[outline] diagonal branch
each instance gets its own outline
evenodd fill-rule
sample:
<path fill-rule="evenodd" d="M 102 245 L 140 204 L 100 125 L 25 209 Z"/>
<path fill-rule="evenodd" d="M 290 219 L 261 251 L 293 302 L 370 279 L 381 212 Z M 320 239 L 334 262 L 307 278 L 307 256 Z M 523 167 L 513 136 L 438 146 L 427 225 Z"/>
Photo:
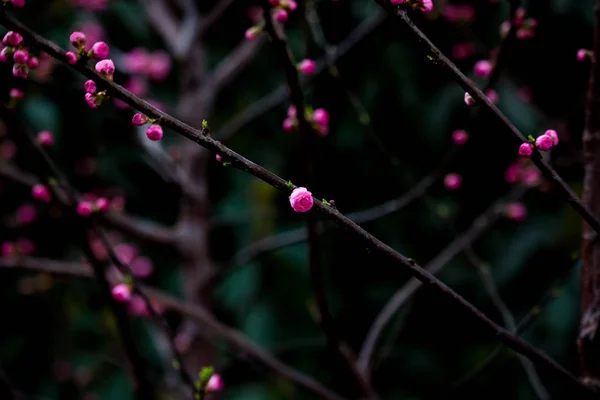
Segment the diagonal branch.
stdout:
<path fill-rule="evenodd" d="M 411 259 L 399 253 L 354 223 L 335 209 L 324 204 L 315 198 L 314 209 L 319 211 L 361 240 L 368 248 L 392 262 L 406 267 L 412 275 L 442 294 L 465 311 L 491 335 L 497 338 L 515 351 L 526 356 L 541 368 L 551 373 L 557 378 L 570 383 L 574 391 L 584 398 L 590 398 L 592 395 L 590 390 L 579 383 L 574 376 L 544 353 L 530 345 L 493 321 L 473 305 Z M 51 41 L 46 40 L 3 11 L 0 15 L 0 23 L 8 28 L 19 32 L 29 44 L 42 50 L 90 79 L 94 79 L 99 87 L 106 90 L 113 96 L 123 101 L 134 108 L 159 121 L 164 126 L 215 153 L 219 154 L 235 168 L 245 171 L 284 193 L 291 193 L 287 181 L 240 155 L 209 136 L 209 129 L 197 130 L 165 113 L 111 81 L 107 80 L 90 68 L 80 63 L 69 65 L 64 51 Z M 571 202 L 580 205 L 575 209 L 593 223 L 595 220 L 576 198 L 572 197 Z M 487 100 L 480 91 L 474 95 L 479 99 Z M 544 163 L 538 156 L 537 163 Z"/>

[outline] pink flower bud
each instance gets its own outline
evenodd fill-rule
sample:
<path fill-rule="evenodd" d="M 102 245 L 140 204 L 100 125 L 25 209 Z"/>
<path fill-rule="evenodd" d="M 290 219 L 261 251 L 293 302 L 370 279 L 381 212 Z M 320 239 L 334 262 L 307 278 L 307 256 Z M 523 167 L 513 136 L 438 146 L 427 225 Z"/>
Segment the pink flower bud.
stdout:
<path fill-rule="evenodd" d="M 157 124 L 153 124 L 148 127 L 146 131 L 146 135 L 150 140 L 155 141 L 161 140 L 163 136 L 163 131 L 161 126 Z"/>
<path fill-rule="evenodd" d="M 109 47 L 105 42 L 99 41 L 101 42 L 96 42 L 92 47 L 90 51 L 90 57 L 93 58 L 102 60 L 103 59 L 107 58 L 109 54 Z"/>
<path fill-rule="evenodd" d="M 34 205 L 29 204 L 25 204 L 21 206 L 16 210 L 16 220 L 18 224 L 25 225 L 29 224 L 35 221 L 37 217 L 37 211 Z"/>
<path fill-rule="evenodd" d="M 87 80 L 84 85 L 84 86 L 86 93 L 90 94 L 94 94 L 97 92 L 97 88 L 96 83 L 92 80 Z"/>
<path fill-rule="evenodd" d="M 81 201 L 77 206 L 77 212 L 80 216 L 85 217 L 86 217 L 90 216 L 93 210 L 93 207 L 91 203 L 87 201 Z"/>
<path fill-rule="evenodd" d="M 488 98 L 493 104 L 497 104 L 499 100 L 499 97 L 497 93 L 494 89 L 490 89 L 485 93 Z"/>
<path fill-rule="evenodd" d="M 462 177 L 459 175 L 455 173 L 450 173 L 445 176 L 444 181 L 444 185 L 448 191 L 453 191 L 457 189 L 461 186 L 462 182 Z"/>
<path fill-rule="evenodd" d="M 542 176 L 540 171 L 536 166 L 531 166 L 526 168 L 521 171 L 521 179 L 523 183 L 527 186 L 532 187 L 536 186 L 541 183 Z"/>
<path fill-rule="evenodd" d="M 250 28 L 249 28 L 246 30 L 244 35 L 247 40 L 254 40 L 258 34 L 262 31 L 262 26 L 255 26 Z"/>
<path fill-rule="evenodd" d="M 488 60 L 481 60 L 476 63 L 474 67 L 474 71 L 475 75 L 479 76 L 484 78 L 489 76 L 492 71 L 493 67 L 492 63 Z"/>
<path fill-rule="evenodd" d="M 328 126 L 329 122 L 329 116 L 328 112 L 324 109 L 323 108 L 319 108 L 314 110 L 313 115 L 313 120 L 318 124 L 322 126 Z"/>
<path fill-rule="evenodd" d="M 30 57 L 28 61 L 27 62 L 27 66 L 31 69 L 36 69 L 39 65 L 39 59 L 36 57 Z"/>
<path fill-rule="evenodd" d="M 542 151 L 547 151 L 551 148 L 553 144 L 553 140 L 551 136 L 545 134 L 538 137 L 535 142 L 537 148 Z"/>
<path fill-rule="evenodd" d="M 21 49 L 14 52 L 13 58 L 15 62 L 15 63 L 22 64 L 26 64 L 29 59 L 29 53 L 25 50 Z"/>
<path fill-rule="evenodd" d="M 295 0 L 281 0 L 281 6 L 282 6 L 292 12 L 296 10 L 297 8 L 297 4 Z"/>
<path fill-rule="evenodd" d="M 19 33 L 12 31 L 8 31 L 5 35 L 2 40 L 2 44 L 6 46 L 16 47 L 20 46 L 23 42 L 23 38 Z"/>
<path fill-rule="evenodd" d="M 522 143 L 519 148 L 519 154 L 520 156 L 529 158 L 532 155 L 533 151 L 533 146 L 529 143 Z"/>
<path fill-rule="evenodd" d="M 111 292 L 114 299 L 119 302 L 126 302 L 130 299 L 131 295 L 131 289 L 128 285 L 124 283 L 121 283 L 113 287 Z"/>
<path fill-rule="evenodd" d="M 283 121 L 282 126 L 282 127 L 284 131 L 289 133 L 293 131 L 295 122 L 295 120 L 290 118 L 287 118 Z"/>
<path fill-rule="evenodd" d="M 109 202 L 106 198 L 102 197 L 99 198 L 95 200 L 95 208 L 99 211 L 104 211 L 108 210 L 109 206 Z"/>
<path fill-rule="evenodd" d="M 112 79 L 113 75 L 115 71 L 115 67 L 113 61 L 109 59 L 105 59 L 107 60 L 102 60 L 97 63 L 95 67 L 96 71 L 100 73 L 106 77 L 110 79 Z"/>
<path fill-rule="evenodd" d="M 39 143 L 44 146 L 49 146 L 53 145 L 54 141 L 52 133 L 46 130 L 39 132 L 37 138 L 38 143 Z"/>
<path fill-rule="evenodd" d="M 11 4 L 15 7 L 17 8 L 21 8 L 25 6 L 25 0 L 10 0 Z"/>
<path fill-rule="evenodd" d="M 306 212 L 310 210 L 313 206 L 313 201 L 312 194 L 304 187 L 295 188 L 289 198 L 290 203 L 292 208 L 297 212 Z"/>
<path fill-rule="evenodd" d="M 296 107 L 292 105 L 288 108 L 287 115 L 290 118 L 295 119 L 297 115 Z"/>
<path fill-rule="evenodd" d="M 12 88 L 9 93 L 9 96 L 12 98 L 17 99 L 21 99 L 24 95 L 23 91 L 17 88 Z"/>
<path fill-rule="evenodd" d="M 471 106 L 471 105 L 475 104 L 475 99 L 467 92 L 465 92 L 464 97 L 464 101 L 467 106 Z"/>
<path fill-rule="evenodd" d="M 134 275 L 140 278 L 145 278 L 151 275 L 153 271 L 153 263 L 148 257 L 142 256 L 137 258 L 132 262 L 130 266 L 132 271 Z"/>
<path fill-rule="evenodd" d="M 8 242 L 3 242 L 1 246 L 0 245 L 0 249 L 2 256 L 7 257 L 12 256 L 15 252 L 15 248 L 14 243 L 6 241 Z"/>
<path fill-rule="evenodd" d="M 138 252 L 137 248 L 131 244 L 127 243 L 119 243 L 114 249 L 117 257 L 122 264 L 130 265 L 133 261 L 137 258 Z"/>
<path fill-rule="evenodd" d="M 316 64 L 313 60 L 307 59 L 305 59 L 298 64 L 298 68 L 300 72 L 306 75 L 312 75 L 315 73 L 316 69 Z"/>
<path fill-rule="evenodd" d="M 518 202 L 513 202 L 515 203 L 510 203 L 506 205 L 504 211 L 506 216 L 511 219 L 520 222 L 526 218 L 527 214 L 527 209 L 522 203 Z"/>
<path fill-rule="evenodd" d="M 5 63 L 7 62 L 12 55 L 13 53 L 13 49 L 8 47 L 4 48 L 0 51 L 0 62 Z"/>
<path fill-rule="evenodd" d="M 28 77 L 29 71 L 28 67 L 26 65 L 20 64 L 14 64 L 13 67 L 12 72 L 14 76 L 20 78 L 24 79 Z"/>
<path fill-rule="evenodd" d="M 147 116 L 141 113 L 136 113 L 132 118 L 132 123 L 137 126 L 141 126 L 147 123 L 148 123 L 149 119 Z"/>
<path fill-rule="evenodd" d="M 218 374 L 213 374 L 209 379 L 207 383 L 206 390 L 209 392 L 213 392 L 222 390 L 224 385 L 221 376 Z"/>
<path fill-rule="evenodd" d="M 466 131 L 464 130 L 457 130 L 452 133 L 452 139 L 454 143 L 455 144 L 459 146 L 464 145 L 468 139 L 468 135 Z"/>
<path fill-rule="evenodd" d="M 554 130 L 547 130 L 544 134 L 549 136 L 551 137 L 553 142 L 553 146 L 556 146 L 559 142 L 559 138 L 557 132 Z"/>
<path fill-rule="evenodd" d="M 76 54 L 70 51 L 65 53 L 66 59 L 67 59 L 67 63 L 72 65 L 76 64 L 76 63 L 78 59 Z"/>
<path fill-rule="evenodd" d="M 80 49 L 84 49 L 86 44 L 86 37 L 84 33 L 82 32 L 73 32 L 70 36 L 69 40 L 72 45 L 79 50 Z"/>
<path fill-rule="evenodd" d="M 283 23 L 287 21 L 288 17 L 288 14 L 286 10 L 281 8 L 277 8 L 274 14 L 275 21 L 279 23 Z"/>
<path fill-rule="evenodd" d="M 433 4 L 432 0 L 420 0 L 421 2 L 420 8 L 423 12 L 427 13 L 431 12 L 433 8 Z"/>
<path fill-rule="evenodd" d="M 140 317 L 147 317 L 151 315 L 148 309 L 145 301 L 142 297 L 137 295 L 133 295 L 130 299 L 128 305 L 128 310 L 132 315 Z"/>
<path fill-rule="evenodd" d="M 93 109 L 99 108 L 98 107 L 98 105 L 96 101 L 96 96 L 90 93 L 86 93 L 85 96 L 85 100 L 89 107 Z"/>
<path fill-rule="evenodd" d="M 50 202 L 51 198 L 51 194 L 48 188 L 44 185 L 41 184 L 37 184 L 32 187 L 32 194 L 33 198 L 39 201 L 46 202 L 46 203 Z"/>
<path fill-rule="evenodd" d="M 218 162 L 222 162 L 223 160 L 222 156 L 218 154 L 216 154 L 216 157 L 215 157 Z"/>

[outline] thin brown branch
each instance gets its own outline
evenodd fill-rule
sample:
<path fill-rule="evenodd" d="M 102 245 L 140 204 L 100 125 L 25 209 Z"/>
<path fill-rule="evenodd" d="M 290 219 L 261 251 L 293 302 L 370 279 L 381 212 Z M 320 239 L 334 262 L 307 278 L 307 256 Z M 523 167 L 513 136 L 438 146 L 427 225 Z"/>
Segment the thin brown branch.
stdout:
<path fill-rule="evenodd" d="M 244 171 L 258 178 L 285 193 L 290 193 L 290 188 L 285 180 L 268 170 L 252 162 L 210 137 L 208 129 L 197 130 L 151 105 L 113 82 L 106 79 L 87 66 L 80 63 L 69 65 L 64 51 L 55 44 L 38 35 L 14 18 L 4 12 L 0 12 L 0 24 L 21 34 L 29 45 L 40 49 L 87 77 L 96 81 L 98 87 L 136 109 L 157 120 L 166 128 L 170 129 L 213 152 L 219 154 L 233 167 Z M 314 209 L 322 213 L 350 232 L 365 244 L 367 248 L 397 264 L 402 265 L 408 269 L 411 274 L 458 305 L 485 329 L 490 335 L 495 337 L 517 352 L 526 356 L 539 366 L 556 377 L 570 383 L 574 391 L 583 398 L 588 398 L 592 395 L 588 388 L 581 385 L 574 376 L 544 353 L 525 342 L 494 322 L 473 305 L 411 259 L 399 253 L 370 234 L 333 208 L 322 203 L 315 197 Z M 580 206 L 581 202 L 570 200 L 576 210 L 587 219 L 592 215 Z M 483 94 L 473 93 L 477 99 L 487 101 Z M 536 163 L 544 162 L 538 159 Z M 589 222 L 594 223 L 594 217 Z M 473 83 L 467 80 L 476 89 Z"/>
<path fill-rule="evenodd" d="M 263 350 L 250 341 L 242 334 L 234 329 L 227 326 L 216 320 L 206 308 L 195 304 L 185 303 L 166 293 L 143 284 L 138 287 L 151 299 L 166 308 L 194 321 L 217 337 L 223 339 L 230 345 L 242 353 L 250 356 L 275 373 L 285 378 L 321 398 L 329 400 L 343 400 L 343 398 L 324 387 L 314 379 L 303 374 L 284 364 L 279 360 Z M 23 268 L 28 270 L 70 277 L 93 278 L 93 272 L 88 265 L 76 262 L 57 261 L 53 260 L 27 257 L 16 257 L 12 258 L 0 258 L 0 268 L 9 269 Z"/>

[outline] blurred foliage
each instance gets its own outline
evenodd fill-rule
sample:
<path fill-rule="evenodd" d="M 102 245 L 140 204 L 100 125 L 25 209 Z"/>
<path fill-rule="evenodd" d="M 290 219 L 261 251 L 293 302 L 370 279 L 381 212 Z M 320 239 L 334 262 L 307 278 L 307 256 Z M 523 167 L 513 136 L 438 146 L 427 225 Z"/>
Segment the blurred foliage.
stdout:
<path fill-rule="evenodd" d="M 463 105 L 461 88 L 418 50 L 397 23 L 388 19 L 338 61 L 343 86 L 325 72 L 307 89 L 307 103 L 328 109 L 332 117 L 329 135 L 320 139 L 315 154 L 315 196 L 335 199 L 338 209 L 345 213 L 374 206 L 405 193 L 419 179 L 432 171 L 452 147 L 450 136 L 453 129 L 466 128 L 471 137 L 448 170 L 462 174 L 465 182 L 458 192 L 446 192 L 440 179 L 428 192 L 428 203 L 420 199 L 403 210 L 363 225 L 375 236 L 425 265 L 478 215 L 510 189 L 503 179 L 505 169 L 515 160 L 517 143 L 484 113 L 474 113 Z M 3 269 L 0 296 L 4 311 L 0 344 L 0 366 L 13 385 L 32 399 L 131 399 L 132 393 L 114 323 L 95 283 Z M 165 224 L 176 223 L 182 194 L 176 184 L 162 176 L 130 122 L 132 111 L 118 109 L 110 102 L 93 111 L 83 102 L 83 78 L 57 63 L 50 77 L 16 81 L 5 63 L 0 66 L 0 94 L 17 85 L 27 91 L 20 114 L 32 133 L 50 129 L 57 140 L 50 153 L 78 190 L 124 195 L 126 212 Z M 536 399 L 516 356 L 507 350 L 479 375 L 456 391 L 449 391 L 453 383 L 487 356 L 498 344 L 465 314 L 430 290 L 421 290 L 387 328 L 374 359 L 373 384 L 383 399 L 469 398 Z M 552 302 L 524 337 L 572 371 L 578 368 L 575 343 L 579 311 L 578 270 L 566 273 L 577 261 L 581 221 L 551 187 L 529 192 L 523 200 L 530 212 L 524 223 L 502 220 L 476 242 L 475 252 L 490 264 L 495 282 L 518 322 L 556 282 L 564 282 L 560 298 Z M 561 174 L 578 190 L 582 178 L 581 143 L 588 64 L 575 61 L 576 49 L 592 46 L 593 0 L 555 0 L 548 2 L 525 1 L 528 13 L 540 23 L 534 38 L 514 43 L 497 86 L 502 111 L 526 134 L 537 135 L 549 128 L 558 129 L 562 142 L 551 158 Z M 312 315 L 314 301 L 310 290 L 305 243 L 270 252 L 227 273 L 214 290 L 213 309 L 216 316 L 286 362 L 350 398 L 357 398 L 342 367 L 334 360 Z M 211 256 L 218 269 L 229 265 L 235 252 L 263 237 L 302 226 L 303 220 L 291 210 L 286 197 L 248 175 L 211 161 L 207 172 L 211 201 Z M 324 272 L 338 330 L 357 352 L 370 325 L 387 299 L 410 277 L 407 271 L 365 251 L 365 246 L 341 230 L 322 236 Z M 100 22 L 119 71 L 124 53 L 138 46 L 157 51 L 165 47 L 146 17 L 144 1 L 112 0 L 105 11 L 93 13 L 62 0 L 28 0 L 25 8 L 15 13 L 27 25 L 66 48 L 69 34 L 84 22 Z M 236 151 L 298 185 L 306 184 L 297 138 L 280 129 L 289 103 L 285 102 L 240 129 L 226 144 Z M 509 16 L 507 2 L 472 1 L 477 17 L 472 23 L 450 22 L 439 12 L 448 1 L 441 1 L 430 16 L 415 15 L 416 22 L 447 55 L 456 43 L 475 42 L 476 54 L 456 62 L 466 73 L 500 43 L 499 24 Z M 50 210 L 36 204 L 40 216 L 33 225 L 14 226 L 14 210 L 30 197 L 28 189 L 3 179 L 0 206 L 6 223 L 0 231 L 0 241 L 28 236 L 37 246 L 36 256 L 80 259 L 65 225 Z M 267 42 L 245 70 L 220 92 L 212 114 L 207 116 L 214 131 L 285 81 L 273 47 Z M 213 337 L 220 354 L 214 365 L 226 381 L 222 399 L 312 398 Z M 236 1 L 205 35 L 207 64 L 211 69 L 239 43 L 251 23 L 247 15 L 248 2 Z M 317 1 L 327 41 L 338 45 L 363 19 L 371 17 L 380 9 L 370 0 L 334 1 Z M 497 321 L 501 320 L 472 265 L 460 255 L 443 272 L 440 278 Z M 170 249 L 126 238 L 154 261 L 155 271 L 148 282 L 180 297 L 182 280 L 176 253 Z M 321 58 L 322 52 L 310 39 L 300 6 L 285 26 L 295 58 Z M 148 96 L 164 104 L 168 112 L 176 113 L 181 90 L 180 65 L 175 64 L 167 80 L 151 85 Z M 158 355 L 153 324 L 134 320 L 137 342 L 153 372 L 169 368 Z M 383 154 L 346 96 L 344 88 L 357 95 L 370 114 L 372 126 L 387 153 Z M 167 130 L 161 145 L 167 151 L 194 145 Z M 555 398 L 567 398 L 562 383 L 542 374 L 540 378 Z M 28 155 L 17 148 L 14 164 L 29 169 Z M 452 232 L 434 210 L 443 206 L 456 230 Z M 216 1 L 197 1 L 200 10 L 207 13 Z M 530 89 L 532 102 L 522 101 L 519 90 Z M 182 322 L 178 316 L 166 314 L 173 327 Z M 389 156 L 399 159 L 399 168 L 389 167 Z M 124 84 L 127 75 L 119 72 L 115 81 Z M 81 172 L 92 159 L 91 174 Z"/>

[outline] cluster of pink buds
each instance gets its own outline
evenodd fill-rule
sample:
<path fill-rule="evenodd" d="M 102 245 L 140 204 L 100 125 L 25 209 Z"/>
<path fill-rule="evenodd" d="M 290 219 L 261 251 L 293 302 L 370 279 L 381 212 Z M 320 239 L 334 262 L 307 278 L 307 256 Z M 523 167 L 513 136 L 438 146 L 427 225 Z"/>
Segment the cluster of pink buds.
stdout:
<path fill-rule="evenodd" d="M 326 136 L 329 131 L 329 114 L 324 108 L 318 108 L 313 111 L 307 108 L 305 114 L 307 120 L 319 135 Z M 288 109 L 287 117 L 282 124 L 284 131 L 291 132 L 298 127 L 297 112 L 295 106 L 290 106 Z"/>
<path fill-rule="evenodd" d="M 274 20 L 279 23 L 283 23 L 287 21 L 288 17 L 288 12 L 294 12 L 297 8 L 297 4 L 295 0 L 269 0 L 269 1 L 273 7 L 272 11 Z"/>
<path fill-rule="evenodd" d="M 24 79 L 28 77 L 30 68 L 31 69 L 37 68 L 39 64 L 38 58 L 31 56 L 28 50 L 24 46 L 24 39 L 18 32 L 10 31 L 5 34 L 2 40 L 2 45 L 4 46 L 0 52 L 0 62 L 7 63 L 11 57 L 14 62 L 12 72 L 15 77 L 23 78 Z"/>
<path fill-rule="evenodd" d="M 85 91 L 85 100 L 89 107 L 94 109 L 99 107 L 104 101 L 108 97 L 106 91 L 98 91 L 96 83 L 92 80 L 87 80 L 84 85 Z"/>
<path fill-rule="evenodd" d="M 141 113 L 135 113 L 132 119 L 132 123 L 137 126 L 142 126 L 146 124 L 150 124 L 146 131 L 146 135 L 150 140 L 154 141 L 158 141 L 162 139 L 163 135 L 163 131 L 161 126 L 154 120 Z"/>
<path fill-rule="evenodd" d="M 32 241 L 26 238 L 21 238 L 16 240 L 16 242 L 7 241 L 3 242 L 0 246 L 0 252 L 3 257 L 13 257 L 21 255 L 27 255 L 31 254 L 35 251 L 36 247 Z"/>
<path fill-rule="evenodd" d="M 577 60 L 581 62 L 581 61 L 590 60 L 593 58 L 593 53 L 591 50 L 583 49 L 584 48 L 577 50 L 576 56 Z"/>
<path fill-rule="evenodd" d="M 109 53 L 109 47 L 106 43 L 101 41 L 94 43 L 88 51 L 86 51 L 86 46 L 87 40 L 86 35 L 82 32 L 73 32 L 70 36 L 70 43 L 77 49 L 77 53 L 72 52 L 70 51 L 66 53 L 67 61 L 71 64 L 75 64 L 80 58 L 85 57 L 91 59 L 103 60 L 107 58 Z"/>
<path fill-rule="evenodd" d="M 516 37 L 519 39 L 528 39 L 533 37 L 538 24 L 536 19 L 532 18 L 526 18 L 526 10 L 523 8 L 518 8 L 512 21 L 505 21 L 501 24 L 500 31 L 502 37 L 506 37 L 512 26 L 513 23 L 516 28 Z"/>
<path fill-rule="evenodd" d="M 528 158 L 532 155 L 534 146 L 541 151 L 548 151 L 552 147 L 559 143 L 559 139 L 556 131 L 552 130 L 547 130 L 544 134 L 540 136 L 534 140 L 531 136 L 529 142 L 521 144 L 519 148 L 519 155 Z"/>
<path fill-rule="evenodd" d="M 19 8 L 21 8 L 25 6 L 25 0 L 1 0 L 1 3 L 6 4 L 10 4 L 14 7 Z"/>
<path fill-rule="evenodd" d="M 511 164 L 509 165 L 504 174 L 505 181 L 510 184 L 521 184 L 530 187 L 538 186 L 542 181 L 542 176 L 540 170 L 528 159 L 520 157 Z"/>
<path fill-rule="evenodd" d="M 419 10 L 428 13 L 432 11 L 433 7 L 433 0 L 390 0 L 390 3 L 396 5 L 405 5 L 410 7 L 414 10 Z"/>
<path fill-rule="evenodd" d="M 78 203 L 77 208 L 77 212 L 80 216 L 85 217 L 89 216 L 95 212 L 100 212 L 108 210 L 110 206 L 109 202 L 106 198 L 100 197 L 94 200 L 92 199 L 83 199 Z"/>

